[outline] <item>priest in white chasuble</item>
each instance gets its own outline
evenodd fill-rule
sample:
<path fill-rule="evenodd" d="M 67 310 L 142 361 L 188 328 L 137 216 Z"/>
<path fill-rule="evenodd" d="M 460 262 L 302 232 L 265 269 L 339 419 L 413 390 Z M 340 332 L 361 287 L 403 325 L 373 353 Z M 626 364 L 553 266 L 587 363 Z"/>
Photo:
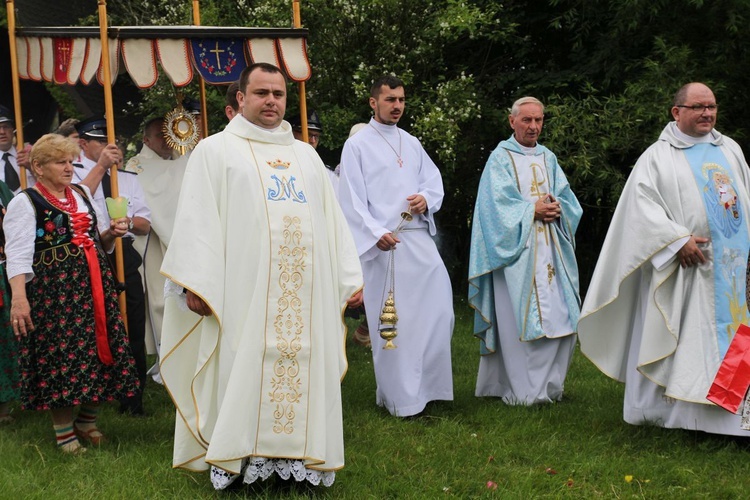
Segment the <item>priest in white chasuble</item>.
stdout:
<path fill-rule="evenodd" d="M 562 398 L 565 380 L 575 346 L 575 334 L 580 308 L 578 270 L 575 254 L 575 233 L 583 211 L 553 153 L 537 141 L 544 121 L 544 106 L 537 98 L 525 97 L 513 103 L 509 120 L 514 135 L 500 143 L 490 156 L 481 177 L 473 219 L 469 274 L 469 304 L 475 310 L 474 333 L 480 340 L 480 363 L 475 395 L 498 397 L 509 405 L 529 405 L 557 401 Z"/>
<path fill-rule="evenodd" d="M 361 303 L 362 274 L 353 241 L 322 162 L 310 145 L 294 140 L 291 128 L 283 118 L 286 100 L 285 78 L 278 68 L 262 63 L 250 66 L 241 74 L 240 112 L 223 131 L 201 141 L 191 155 L 184 177 L 173 231 L 162 268 L 174 292 L 167 294 L 162 334 L 161 375 L 177 409 L 173 466 L 198 471 L 210 468 L 213 486 L 221 490 L 236 479 L 249 483 L 274 475 L 329 486 L 344 463 L 343 433 L 340 382 L 346 370 L 344 311 L 348 303 L 357 306 Z"/>
<path fill-rule="evenodd" d="M 365 282 L 364 298 L 371 341 L 376 384 L 376 404 L 385 407 L 393 416 L 406 417 L 421 414 L 430 401 L 451 401 L 453 397 L 451 342 L 454 322 L 452 289 L 447 271 L 432 236 L 436 234 L 434 215 L 441 208 L 444 192 L 440 171 L 424 150 L 418 139 L 397 126 L 405 107 L 405 91 L 401 79 L 388 75 L 373 82 L 369 101 L 374 113 L 369 124 L 346 141 L 342 154 L 339 200 L 352 230 L 362 264 Z M 385 340 L 378 335 L 380 324 L 379 318 L 392 283 L 397 314 L 395 349 L 384 350 Z M 413 219 L 397 230 L 404 212 L 409 212 Z"/>
<path fill-rule="evenodd" d="M 671 113 L 674 121 L 668 123 L 659 137 L 638 159 L 622 192 L 586 296 L 579 325 L 580 349 L 607 375 L 625 383 L 624 420 L 633 425 L 652 425 L 750 437 L 750 431 L 740 429 L 741 417 L 714 405 L 705 398 L 739 325 L 749 323 L 746 302 L 746 269 L 749 249 L 750 173 L 739 144 L 715 130 L 718 105 L 712 90 L 700 82 L 683 86 L 675 95 Z"/>

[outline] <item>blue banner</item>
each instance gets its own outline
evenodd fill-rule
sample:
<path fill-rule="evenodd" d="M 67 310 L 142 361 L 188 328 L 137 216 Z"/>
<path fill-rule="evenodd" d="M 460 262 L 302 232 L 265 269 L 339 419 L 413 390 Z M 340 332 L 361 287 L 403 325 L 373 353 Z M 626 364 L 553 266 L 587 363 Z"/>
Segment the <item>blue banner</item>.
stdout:
<path fill-rule="evenodd" d="M 206 82 L 213 84 L 229 84 L 238 80 L 241 72 L 247 67 L 247 61 L 245 55 L 243 39 L 199 39 L 191 41 L 194 65 Z"/>

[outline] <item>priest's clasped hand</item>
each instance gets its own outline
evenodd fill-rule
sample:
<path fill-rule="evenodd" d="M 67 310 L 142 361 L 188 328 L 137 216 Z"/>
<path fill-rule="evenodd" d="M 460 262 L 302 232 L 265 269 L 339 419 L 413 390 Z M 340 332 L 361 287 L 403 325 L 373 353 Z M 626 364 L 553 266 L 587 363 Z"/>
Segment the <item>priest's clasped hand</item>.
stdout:
<path fill-rule="evenodd" d="M 699 244 L 708 243 L 709 238 L 691 236 L 687 242 L 677 253 L 677 257 L 680 261 L 680 265 L 685 268 L 702 264 L 706 262 L 706 259 L 703 253 L 698 246 Z"/>
<path fill-rule="evenodd" d="M 542 221 L 546 223 L 553 221 L 561 216 L 561 209 L 560 204 L 552 195 L 548 194 L 545 198 L 539 198 L 535 204 L 535 208 L 534 219 Z"/>

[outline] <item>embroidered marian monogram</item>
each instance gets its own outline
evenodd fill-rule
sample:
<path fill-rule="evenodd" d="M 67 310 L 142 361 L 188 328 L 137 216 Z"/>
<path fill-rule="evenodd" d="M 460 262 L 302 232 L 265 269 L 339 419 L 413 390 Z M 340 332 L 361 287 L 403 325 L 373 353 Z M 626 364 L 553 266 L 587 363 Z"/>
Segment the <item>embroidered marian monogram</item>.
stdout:
<path fill-rule="evenodd" d="M 270 201 L 284 201 L 290 199 L 294 202 L 301 203 L 307 203 L 305 195 L 302 191 L 296 189 L 295 184 L 296 178 L 292 175 L 288 180 L 284 175 L 280 178 L 272 174 L 271 179 L 275 181 L 276 187 L 268 188 L 268 195 L 267 199 Z"/>
<path fill-rule="evenodd" d="M 296 357 L 301 348 L 301 334 L 305 328 L 299 292 L 305 282 L 307 267 L 307 249 L 301 245 L 302 235 L 300 218 L 286 216 L 284 220 L 284 240 L 279 249 L 280 263 L 279 287 L 283 291 L 277 302 L 277 315 L 274 322 L 274 327 L 276 334 L 276 346 L 279 356 L 274 365 L 274 376 L 271 381 L 272 391 L 268 394 L 276 406 L 273 413 L 274 419 L 273 431 L 278 434 L 282 433 L 289 434 L 294 433 L 295 404 L 300 402 L 302 395 L 299 389 L 302 384 L 300 377 L 300 366 Z"/>

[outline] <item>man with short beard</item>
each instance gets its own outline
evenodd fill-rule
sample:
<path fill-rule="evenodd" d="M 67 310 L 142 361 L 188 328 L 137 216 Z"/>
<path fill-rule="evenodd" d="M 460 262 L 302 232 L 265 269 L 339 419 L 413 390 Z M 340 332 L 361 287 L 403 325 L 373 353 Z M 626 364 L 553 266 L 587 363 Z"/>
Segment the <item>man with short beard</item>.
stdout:
<path fill-rule="evenodd" d="M 365 278 L 364 296 L 372 347 L 374 369 L 377 384 L 376 403 L 384 407 L 394 416 L 407 417 L 420 414 L 429 402 L 439 400 L 452 401 L 453 395 L 450 343 L 454 324 L 453 301 L 450 279 L 432 236 L 436 234 L 434 215 L 440 208 L 444 193 L 440 171 L 427 154 L 418 139 L 397 126 L 403 114 L 405 103 L 404 83 L 399 79 L 389 75 L 378 79 L 372 84 L 369 102 L 374 114 L 368 125 L 347 140 L 342 151 L 339 200 L 355 239 Z M 385 340 L 378 335 L 379 319 L 390 284 L 389 273 L 393 273 L 395 300 L 398 315 L 396 349 L 384 350 Z M 403 212 L 409 212 L 414 218 L 396 234 Z"/>

